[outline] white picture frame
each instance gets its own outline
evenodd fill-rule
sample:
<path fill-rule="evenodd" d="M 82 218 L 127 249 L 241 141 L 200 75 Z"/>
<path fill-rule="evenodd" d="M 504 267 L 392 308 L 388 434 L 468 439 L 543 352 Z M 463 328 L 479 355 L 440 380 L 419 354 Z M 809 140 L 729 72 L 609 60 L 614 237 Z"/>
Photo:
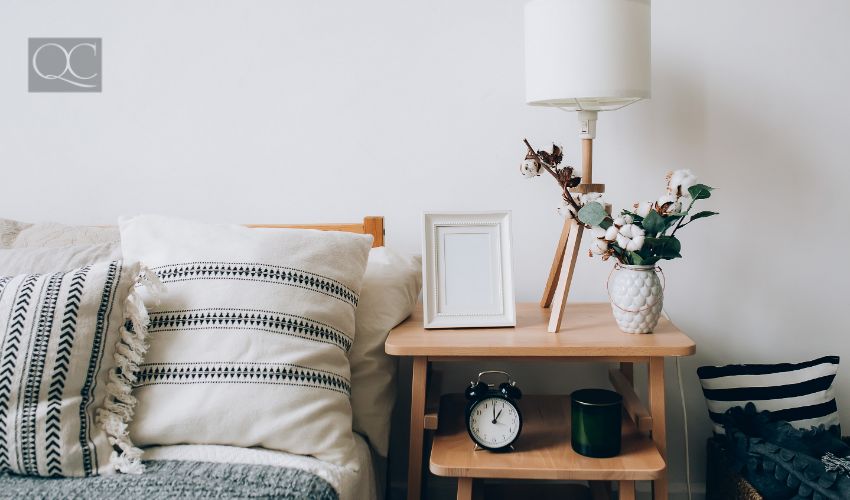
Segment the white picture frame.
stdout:
<path fill-rule="evenodd" d="M 423 293 L 424 325 L 425 329 L 480 327 L 508 327 L 516 325 L 516 312 L 513 277 L 511 215 L 509 211 L 493 212 L 427 212 L 423 214 Z"/>

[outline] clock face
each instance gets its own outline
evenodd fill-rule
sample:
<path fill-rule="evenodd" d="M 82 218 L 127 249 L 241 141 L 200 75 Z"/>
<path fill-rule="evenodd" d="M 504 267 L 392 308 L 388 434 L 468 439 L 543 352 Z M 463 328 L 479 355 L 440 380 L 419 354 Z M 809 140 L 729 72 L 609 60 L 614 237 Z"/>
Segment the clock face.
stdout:
<path fill-rule="evenodd" d="M 470 410 L 468 425 L 468 429 L 473 440 L 482 447 L 492 449 L 504 448 L 512 443 L 517 437 L 521 428 L 521 418 L 515 406 L 505 399 L 494 397 L 479 400 Z"/>

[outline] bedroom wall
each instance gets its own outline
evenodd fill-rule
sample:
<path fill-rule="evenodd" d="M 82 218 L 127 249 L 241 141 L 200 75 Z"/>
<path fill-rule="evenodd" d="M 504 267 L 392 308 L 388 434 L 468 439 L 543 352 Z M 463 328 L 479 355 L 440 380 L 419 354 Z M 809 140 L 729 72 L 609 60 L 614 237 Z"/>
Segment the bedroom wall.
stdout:
<path fill-rule="evenodd" d="M 212 221 L 291 222 L 354 220 L 365 213 L 386 215 L 388 245 L 407 252 L 419 252 L 422 210 L 513 210 L 517 298 L 537 300 L 561 223 L 554 213 L 558 189 L 547 179 L 524 181 L 517 172 L 524 136 L 541 145 L 554 139 L 566 145 L 568 162 L 578 163 L 574 115 L 524 106 L 522 1 L 466 0 L 462 1 L 326 0 L 317 2 L 153 1 L 121 2 L 4 1 L 0 15 L 0 217 L 108 225 L 120 214 L 156 212 Z M 846 201 L 850 155 L 845 136 L 850 128 L 846 90 L 850 85 L 848 2 L 775 0 L 734 1 L 656 0 L 653 4 L 653 99 L 599 118 L 595 179 L 608 184 L 608 198 L 617 208 L 659 194 L 667 169 L 689 167 L 718 191 L 706 206 L 722 214 L 682 233 L 684 259 L 663 265 L 669 281 L 665 308 L 677 324 L 698 342 L 698 356 L 682 360 L 694 481 L 701 492 L 708 422 L 694 369 L 701 364 L 802 360 L 828 353 L 850 356 L 846 321 L 848 269 L 843 257 L 850 245 Z M 99 94 L 27 94 L 26 38 L 35 36 L 91 36 L 104 38 L 103 92 Z M 525 391 L 558 392 L 605 383 L 602 367 L 511 365 Z M 684 492 L 682 417 L 672 365 L 668 365 L 672 492 Z M 605 300 L 604 284 L 610 265 L 581 258 L 573 288 L 573 300 Z M 850 376 L 845 368 L 838 379 L 839 406 L 850 426 Z M 454 366 L 448 378 L 458 389 L 479 366 Z M 396 440 L 394 470 L 403 471 L 404 441 Z M 396 437 L 406 433 L 406 412 L 396 418 Z"/>

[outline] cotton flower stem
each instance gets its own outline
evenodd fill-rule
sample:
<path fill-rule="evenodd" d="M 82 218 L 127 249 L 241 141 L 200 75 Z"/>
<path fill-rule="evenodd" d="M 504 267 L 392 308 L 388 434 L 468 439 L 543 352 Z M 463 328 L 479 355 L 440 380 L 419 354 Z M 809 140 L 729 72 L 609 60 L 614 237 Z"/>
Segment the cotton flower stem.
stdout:
<path fill-rule="evenodd" d="M 611 249 L 619 262 L 622 264 L 626 265 L 628 264 L 626 256 L 624 250 L 620 249 L 615 245 L 611 245 Z"/>
<path fill-rule="evenodd" d="M 563 192 L 563 199 L 573 207 L 577 211 L 581 208 L 570 194 L 567 183 L 562 181 L 561 179 L 551 166 L 541 158 L 530 144 L 528 140 L 524 138 L 523 141 L 527 147 L 530 154 L 535 157 L 536 161 L 551 175 L 562 188 Z M 567 182 L 570 179 L 566 179 Z"/>
<path fill-rule="evenodd" d="M 530 154 L 535 157 L 536 161 L 551 175 L 560 183 L 557 175 L 551 167 L 544 161 L 542 159 L 533 148 L 530 144 L 527 139 L 522 139 L 527 147 Z"/>
<path fill-rule="evenodd" d="M 687 209 L 682 217 L 678 221 L 676 226 L 673 230 L 670 236 L 674 236 L 677 230 L 687 224 L 683 224 L 686 215 L 688 215 L 693 206 L 696 201 L 696 198 L 692 198 L 692 199 Z"/>

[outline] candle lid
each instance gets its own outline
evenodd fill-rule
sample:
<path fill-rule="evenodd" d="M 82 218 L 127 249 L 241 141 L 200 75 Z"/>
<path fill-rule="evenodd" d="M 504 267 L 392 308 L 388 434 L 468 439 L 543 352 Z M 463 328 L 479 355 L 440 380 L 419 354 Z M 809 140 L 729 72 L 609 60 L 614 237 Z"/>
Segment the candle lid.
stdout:
<path fill-rule="evenodd" d="M 583 389 L 575 391 L 570 395 L 573 402 L 583 405 L 592 406 L 608 406 L 617 405 L 622 403 L 622 396 L 617 392 L 605 389 L 589 388 L 591 389 Z"/>

